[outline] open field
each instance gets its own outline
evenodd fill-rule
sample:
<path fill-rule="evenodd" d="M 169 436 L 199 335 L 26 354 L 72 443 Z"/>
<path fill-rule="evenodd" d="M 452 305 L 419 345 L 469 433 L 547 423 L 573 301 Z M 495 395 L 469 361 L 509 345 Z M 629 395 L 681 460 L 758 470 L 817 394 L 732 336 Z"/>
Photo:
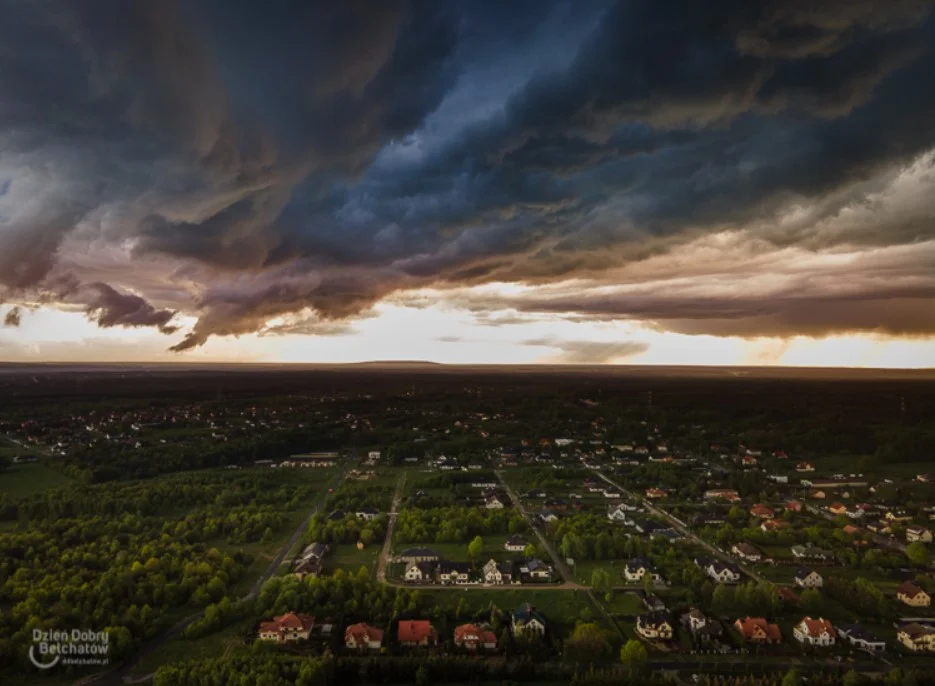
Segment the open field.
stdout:
<path fill-rule="evenodd" d="M 28 463 L 24 464 L 11 465 L 6 471 L 0 473 L 0 493 L 5 493 L 17 496 L 27 496 L 45 490 L 68 485 L 73 483 L 72 479 L 40 463 Z"/>
<path fill-rule="evenodd" d="M 324 569 L 330 573 L 338 569 L 343 569 L 347 574 L 356 575 L 362 565 L 366 567 L 372 578 L 375 573 L 382 547 L 382 541 L 375 542 L 363 550 L 358 550 L 356 545 L 350 544 L 333 545 L 330 554 L 325 558 Z"/>
<path fill-rule="evenodd" d="M 239 648 L 245 647 L 244 639 L 251 631 L 256 623 L 254 619 L 249 618 L 230 625 L 216 632 L 197 639 L 178 638 L 167 642 L 156 651 L 148 655 L 134 667 L 134 674 L 143 675 L 152 673 L 160 666 L 167 663 L 188 660 L 217 658 Z"/>

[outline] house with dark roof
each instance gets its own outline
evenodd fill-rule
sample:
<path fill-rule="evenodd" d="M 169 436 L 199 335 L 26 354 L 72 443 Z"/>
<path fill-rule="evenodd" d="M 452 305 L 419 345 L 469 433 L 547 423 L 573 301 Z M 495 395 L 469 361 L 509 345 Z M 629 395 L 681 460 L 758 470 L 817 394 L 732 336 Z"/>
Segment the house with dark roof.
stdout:
<path fill-rule="evenodd" d="M 648 574 L 652 577 L 654 583 L 663 583 L 664 579 L 652 563 L 644 558 L 637 557 L 629 559 L 624 568 L 624 576 L 628 583 L 634 583 L 641 582 L 644 576 Z"/>
<path fill-rule="evenodd" d="M 512 535 L 505 541 L 504 546 L 505 550 L 512 552 L 523 552 L 528 544 L 526 538 L 520 535 Z"/>
<path fill-rule="evenodd" d="M 449 585 L 453 584 L 462 585 L 467 584 L 471 582 L 472 568 L 471 564 L 467 562 L 443 561 L 438 564 L 438 577 L 440 582 L 444 585 Z"/>
<path fill-rule="evenodd" d="M 732 563 L 726 563 L 716 559 L 709 561 L 704 570 L 708 577 L 717 583 L 728 584 L 736 584 L 742 579 L 742 573 L 738 567 Z"/>
<path fill-rule="evenodd" d="M 858 624 L 840 624 L 836 626 L 837 633 L 841 640 L 851 645 L 855 648 L 872 654 L 884 652 L 886 649 L 886 642 L 874 634 Z"/>
<path fill-rule="evenodd" d="M 523 604 L 512 613 L 511 624 L 514 635 L 527 634 L 536 634 L 541 635 L 545 633 L 546 627 L 546 623 L 544 617 L 538 612 L 534 606 L 527 602 Z"/>
<path fill-rule="evenodd" d="M 923 607 L 929 607 L 931 603 L 931 598 L 926 591 L 912 581 L 905 581 L 897 587 L 896 592 L 897 599 L 904 604 L 914 608 Z"/>
<path fill-rule="evenodd" d="M 404 581 L 415 583 L 424 583 L 434 581 L 435 564 L 431 562 L 421 562 L 409 561 L 404 573 Z"/>
<path fill-rule="evenodd" d="M 794 579 L 794 583 L 801 588 L 821 588 L 823 585 L 823 577 L 815 570 L 803 567 L 799 567 L 796 572 Z"/>
<path fill-rule="evenodd" d="M 552 567 L 546 563 L 536 558 L 529 558 L 520 564 L 520 573 L 526 576 L 532 581 L 550 581 L 553 573 Z"/>
<path fill-rule="evenodd" d="M 691 635 L 694 640 L 703 643 L 707 643 L 719 637 L 723 634 L 723 627 L 719 621 L 706 616 L 699 610 L 694 608 L 681 616 L 680 621 L 682 625 Z"/>
<path fill-rule="evenodd" d="M 935 630 L 929 627 L 916 622 L 912 622 L 899 627 L 897 634 L 897 640 L 907 649 L 916 653 L 935 653 Z"/>
<path fill-rule="evenodd" d="M 732 547 L 731 552 L 739 558 L 748 562 L 758 562 L 763 559 L 763 555 L 761 551 L 750 543 L 745 542 L 741 542 L 736 544 Z"/>

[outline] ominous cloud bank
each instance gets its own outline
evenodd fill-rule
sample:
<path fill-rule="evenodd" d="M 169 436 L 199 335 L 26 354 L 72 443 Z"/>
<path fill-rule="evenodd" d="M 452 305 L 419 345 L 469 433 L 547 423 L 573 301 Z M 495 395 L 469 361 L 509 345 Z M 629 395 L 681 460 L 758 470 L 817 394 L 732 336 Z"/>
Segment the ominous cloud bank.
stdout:
<path fill-rule="evenodd" d="M 935 21 L 928 3 L 910 0 L 623 1 L 619 2 L 426 0 L 124 2 L 120 0 L 0 0 L 0 301 L 80 306 L 100 326 L 151 326 L 172 335 L 176 313 L 198 319 L 172 349 L 189 350 L 215 335 L 298 333 L 339 335 L 351 320 L 390 294 L 501 282 L 549 285 L 577 282 L 568 292 L 467 304 L 489 315 L 493 309 L 649 320 L 670 331 L 749 336 L 871 331 L 897 335 L 935 335 L 935 158 L 935 89 Z M 735 245 L 756 245 L 753 255 Z"/>

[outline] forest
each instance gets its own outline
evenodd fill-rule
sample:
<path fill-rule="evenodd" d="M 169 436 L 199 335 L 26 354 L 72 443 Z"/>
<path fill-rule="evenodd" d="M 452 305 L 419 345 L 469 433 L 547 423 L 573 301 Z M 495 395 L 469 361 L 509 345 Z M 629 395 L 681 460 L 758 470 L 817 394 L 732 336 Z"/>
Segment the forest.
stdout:
<path fill-rule="evenodd" d="M 395 540 L 399 543 L 468 543 L 476 536 L 522 533 L 528 529 L 528 525 L 520 513 L 513 509 L 489 510 L 478 508 L 451 507 L 445 508 L 415 509 L 411 508 L 402 510 L 398 516 L 395 532 Z"/>

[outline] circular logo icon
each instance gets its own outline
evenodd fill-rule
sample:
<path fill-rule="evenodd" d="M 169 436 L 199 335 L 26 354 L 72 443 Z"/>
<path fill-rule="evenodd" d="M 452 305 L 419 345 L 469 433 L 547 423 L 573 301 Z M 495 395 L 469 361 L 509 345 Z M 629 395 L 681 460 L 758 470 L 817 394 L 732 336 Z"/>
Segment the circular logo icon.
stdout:
<path fill-rule="evenodd" d="M 61 658 L 61 655 L 55 655 L 50 662 L 45 663 L 36 658 L 34 653 L 35 645 L 29 647 L 28 656 L 32 663 L 39 669 L 48 669 L 56 665 Z"/>

